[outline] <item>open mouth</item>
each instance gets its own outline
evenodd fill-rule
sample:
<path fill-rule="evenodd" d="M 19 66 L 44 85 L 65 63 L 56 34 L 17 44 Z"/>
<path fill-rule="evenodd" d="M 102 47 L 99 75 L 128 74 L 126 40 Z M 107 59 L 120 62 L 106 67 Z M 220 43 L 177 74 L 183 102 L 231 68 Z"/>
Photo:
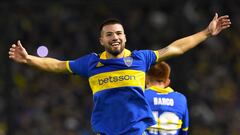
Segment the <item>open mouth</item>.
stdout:
<path fill-rule="evenodd" d="M 120 43 L 119 42 L 115 42 L 111 44 L 112 47 L 116 47 L 120 46 Z"/>

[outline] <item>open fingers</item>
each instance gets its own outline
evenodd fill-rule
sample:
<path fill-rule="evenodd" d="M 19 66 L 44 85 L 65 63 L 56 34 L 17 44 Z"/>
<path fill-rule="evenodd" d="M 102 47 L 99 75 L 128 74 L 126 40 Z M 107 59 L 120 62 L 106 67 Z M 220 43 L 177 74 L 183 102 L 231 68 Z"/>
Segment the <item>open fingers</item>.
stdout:
<path fill-rule="evenodd" d="M 8 51 L 9 55 L 9 58 L 14 58 L 14 53 L 15 49 L 14 48 L 10 48 L 9 53 Z"/>
<path fill-rule="evenodd" d="M 220 16 L 218 19 L 218 20 L 227 19 L 230 17 L 227 15 L 223 15 L 225 16 Z M 230 19 L 229 18 L 229 20 L 230 20 Z"/>
<path fill-rule="evenodd" d="M 14 52 L 9 51 L 9 58 L 13 58 L 14 56 Z"/>
<path fill-rule="evenodd" d="M 12 44 L 11 48 L 16 48 L 16 45 L 14 44 Z"/>
<path fill-rule="evenodd" d="M 11 50 L 12 52 L 15 51 L 15 50 L 17 46 L 14 44 L 11 45 L 13 46 L 9 49 L 9 53 Z"/>
<path fill-rule="evenodd" d="M 24 48 L 23 47 L 21 43 L 19 39 L 17 42 L 17 44 L 20 48 Z"/>
<path fill-rule="evenodd" d="M 16 44 L 12 44 L 11 49 L 10 47 L 8 54 L 9 52 L 9 58 L 14 58 L 14 55 L 16 50 L 18 46 Z"/>
<path fill-rule="evenodd" d="M 15 48 L 10 48 L 10 51 L 13 52 L 15 51 Z"/>
<path fill-rule="evenodd" d="M 230 28 L 231 23 L 230 19 L 221 18 L 223 19 L 219 20 L 220 23 L 222 27 L 225 26 L 229 26 Z"/>
<path fill-rule="evenodd" d="M 230 25 L 226 25 L 222 26 L 222 29 L 225 29 L 230 27 Z"/>
<path fill-rule="evenodd" d="M 215 13 L 215 15 L 213 19 L 214 20 L 218 19 L 218 13 Z"/>
<path fill-rule="evenodd" d="M 232 24 L 230 23 L 232 22 L 225 21 L 220 24 L 223 26 Z"/>

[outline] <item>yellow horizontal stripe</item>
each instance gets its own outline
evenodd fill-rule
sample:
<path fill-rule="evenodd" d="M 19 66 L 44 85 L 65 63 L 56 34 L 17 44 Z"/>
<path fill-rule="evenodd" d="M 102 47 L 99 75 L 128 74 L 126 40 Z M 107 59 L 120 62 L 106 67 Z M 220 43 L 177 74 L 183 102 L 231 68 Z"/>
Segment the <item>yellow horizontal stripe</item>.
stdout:
<path fill-rule="evenodd" d="M 178 122 L 177 123 L 170 121 L 165 122 L 163 123 L 158 117 L 157 122 L 157 124 L 148 128 L 148 130 L 155 129 L 156 130 L 160 130 L 158 131 L 163 130 L 169 131 L 176 130 L 177 130 L 181 128 L 182 124 L 182 120 L 178 120 Z"/>
<path fill-rule="evenodd" d="M 109 89 L 114 88 L 130 86 L 133 87 L 139 87 L 143 89 L 141 90 L 144 90 L 145 84 L 145 72 L 136 70 L 122 70 L 118 71 L 114 71 L 102 73 L 95 75 L 89 78 L 89 83 L 92 90 L 93 94 L 100 91 Z"/>
<path fill-rule="evenodd" d="M 66 66 L 69 72 L 72 73 L 73 73 L 71 69 L 70 70 L 69 61 L 66 61 Z"/>

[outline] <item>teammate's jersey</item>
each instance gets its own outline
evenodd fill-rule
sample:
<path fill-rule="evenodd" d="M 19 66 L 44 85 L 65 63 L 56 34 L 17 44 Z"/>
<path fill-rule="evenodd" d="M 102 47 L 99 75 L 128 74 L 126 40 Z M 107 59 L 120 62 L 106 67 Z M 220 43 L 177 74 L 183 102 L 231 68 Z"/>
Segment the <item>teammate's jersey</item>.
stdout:
<path fill-rule="evenodd" d="M 186 99 L 184 95 L 178 92 L 174 92 L 170 87 L 164 88 L 156 87 L 154 86 L 147 89 L 146 89 L 145 93 L 145 97 L 151 108 L 155 119 L 157 123 L 153 126 L 149 127 L 146 131 L 148 135 L 186 135 L 188 130 L 189 119 L 187 103 Z"/>
<path fill-rule="evenodd" d="M 102 133 L 106 135 L 127 135 L 134 132 L 133 131 L 142 130 L 139 132 L 143 133 L 145 129 L 151 125 L 156 124 L 154 119 L 150 108 L 145 100 L 143 91 L 145 87 L 145 72 L 149 69 L 151 65 L 157 61 L 159 55 L 158 55 L 157 51 L 144 50 L 129 52 L 131 51 L 124 49 L 124 58 L 106 59 L 106 52 L 103 52 L 100 56 L 94 53 L 81 57 L 76 60 L 67 62 L 67 66 L 70 72 L 88 78 L 90 86 L 92 90 L 94 104 L 91 122 L 93 130 L 97 133 Z"/>

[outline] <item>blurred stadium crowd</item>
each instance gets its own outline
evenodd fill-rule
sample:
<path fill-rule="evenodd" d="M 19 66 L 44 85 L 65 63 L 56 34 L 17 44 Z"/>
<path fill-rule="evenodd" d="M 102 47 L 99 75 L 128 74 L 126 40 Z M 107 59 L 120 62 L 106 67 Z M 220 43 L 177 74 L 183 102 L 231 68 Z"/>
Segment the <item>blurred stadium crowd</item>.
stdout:
<path fill-rule="evenodd" d="M 101 52 L 102 49 L 98 42 L 99 26 L 104 19 L 111 17 L 115 17 L 121 20 L 125 26 L 127 37 L 127 48 L 131 50 L 138 49 L 158 49 L 164 47 L 176 39 L 195 33 L 205 28 L 216 12 L 222 15 L 229 14 L 232 22 L 231 28 L 223 32 L 218 36 L 209 39 L 196 48 L 181 56 L 167 60 L 172 67 L 172 87 L 176 90 L 185 94 L 188 100 L 190 115 L 190 135 L 239 135 L 240 131 L 240 91 L 240 52 L 240 2 L 235 1 L 213 0 L 203 0 L 199 1 L 189 0 L 180 1 L 158 0 L 154 0 L 146 1 L 142 0 L 100 1 L 96 0 L 84 1 L 43 1 L 41 2 L 26 0 L 12 2 L 0 2 L 0 27 L 1 31 L 0 42 L 0 60 L 1 64 L 0 79 L 0 135 L 93 135 L 90 124 L 90 120 L 92 104 L 92 97 L 87 80 L 75 76 L 52 74 L 30 68 L 26 66 L 14 63 L 8 59 L 8 50 L 11 44 L 20 39 L 22 43 L 30 54 L 36 55 L 37 46 L 44 45 L 49 48 L 49 56 L 63 60 L 74 59 L 85 54 L 93 52 Z"/>

